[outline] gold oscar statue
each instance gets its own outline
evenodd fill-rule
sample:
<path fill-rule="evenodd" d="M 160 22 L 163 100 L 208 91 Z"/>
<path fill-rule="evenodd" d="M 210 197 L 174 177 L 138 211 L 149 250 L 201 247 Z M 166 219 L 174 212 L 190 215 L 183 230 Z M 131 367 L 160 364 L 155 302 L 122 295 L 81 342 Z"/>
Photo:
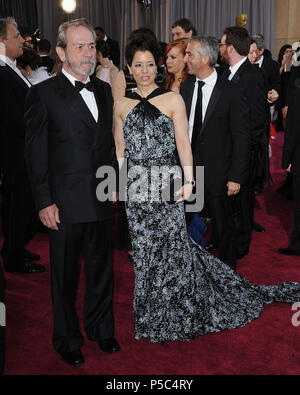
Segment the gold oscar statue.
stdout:
<path fill-rule="evenodd" d="M 247 26 L 247 19 L 248 19 L 246 14 L 238 14 L 236 17 L 236 26 L 242 27 L 246 28 Z"/>

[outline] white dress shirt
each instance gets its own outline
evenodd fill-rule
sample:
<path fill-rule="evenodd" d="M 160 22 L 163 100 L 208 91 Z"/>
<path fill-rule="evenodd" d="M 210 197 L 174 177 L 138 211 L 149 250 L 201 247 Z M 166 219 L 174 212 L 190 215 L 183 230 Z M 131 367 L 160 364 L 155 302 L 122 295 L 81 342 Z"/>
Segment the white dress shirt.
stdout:
<path fill-rule="evenodd" d="M 231 67 L 229 67 L 229 69 L 231 72 L 230 76 L 229 76 L 228 80 L 232 80 L 232 79 L 240 67 L 248 58 L 247 56 L 245 57 L 233 66 Z"/>
<path fill-rule="evenodd" d="M 207 109 L 211 96 L 213 90 L 217 81 L 217 73 L 215 68 L 213 72 L 210 76 L 203 80 L 205 84 L 202 88 L 202 122 L 204 121 Z M 200 81 L 197 77 L 195 83 L 193 96 L 192 100 L 191 109 L 189 120 L 189 135 L 190 141 L 192 141 L 192 137 L 195 115 L 195 110 L 198 97 L 198 81 Z"/>
<path fill-rule="evenodd" d="M 259 61 L 254 64 L 258 64 L 260 69 L 262 66 L 263 61 L 264 59 L 264 55 L 262 55 Z"/>
<path fill-rule="evenodd" d="M 84 88 L 79 92 L 86 104 L 93 116 L 96 122 L 98 122 L 98 108 L 94 93 Z M 75 85 L 76 78 L 75 78 L 64 69 L 62 69 L 62 73 L 67 77 L 72 84 L 74 87 Z M 91 79 L 88 77 L 85 83 L 88 83 Z"/>
<path fill-rule="evenodd" d="M 17 66 L 17 63 L 15 59 L 14 61 L 4 55 L 0 54 L 0 60 L 4 62 L 7 65 L 13 69 L 13 71 L 17 73 L 19 77 L 21 77 L 28 87 L 31 87 L 31 83 L 30 82 L 21 72 Z"/>

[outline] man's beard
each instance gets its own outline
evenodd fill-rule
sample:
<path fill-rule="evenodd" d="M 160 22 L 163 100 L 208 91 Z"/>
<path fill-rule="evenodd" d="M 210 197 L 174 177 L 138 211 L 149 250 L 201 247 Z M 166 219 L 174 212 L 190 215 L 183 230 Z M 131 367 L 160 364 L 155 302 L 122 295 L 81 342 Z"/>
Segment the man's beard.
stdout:
<path fill-rule="evenodd" d="M 94 60 L 88 60 L 80 62 L 79 65 L 77 65 L 71 62 L 66 52 L 66 62 L 69 69 L 76 74 L 82 76 L 89 76 L 93 74 L 95 70 L 96 66 L 96 61 Z M 84 64 L 88 64 L 92 65 L 90 72 L 81 70 L 80 67 Z"/>
<path fill-rule="evenodd" d="M 222 56 L 221 54 L 221 61 L 228 65 L 231 63 L 229 63 L 229 59 L 227 53 L 228 52 L 224 52 Z"/>

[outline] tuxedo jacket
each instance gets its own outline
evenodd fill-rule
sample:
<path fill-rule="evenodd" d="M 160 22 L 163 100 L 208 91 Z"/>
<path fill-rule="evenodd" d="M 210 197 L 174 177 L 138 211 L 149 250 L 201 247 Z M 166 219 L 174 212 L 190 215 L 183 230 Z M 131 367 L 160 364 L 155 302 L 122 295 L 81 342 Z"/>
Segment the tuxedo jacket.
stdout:
<path fill-rule="evenodd" d="M 264 56 L 264 57 L 261 68 L 264 78 L 267 92 L 273 89 L 275 89 L 280 95 L 281 87 L 280 67 L 277 62 L 270 57 L 268 57 Z"/>
<path fill-rule="evenodd" d="M 292 173 L 297 176 L 300 176 L 300 127 L 299 129 L 300 121 L 300 88 L 295 88 L 291 95 L 287 117 L 286 125 L 286 129 L 284 139 L 284 143 L 282 161 L 282 169 L 287 169 L 291 163 L 292 165 Z"/>
<path fill-rule="evenodd" d="M 264 79 L 261 72 L 247 59 L 239 68 L 232 79 L 231 82 L 239 86 L 242 95 L 246 98 L 249 114 L 249 120 L 251 144 L 266 145 L 266 91 Z"/>
<path fill-rule="evenodd" d="M 51 73 L 52 70 L 54 65 L 54 60 L 49 56 L 41 56 L 42 63 L 42 67 L 45 67 L 46 68 L 48 73 Z"/>
<path fill-rule="evenodd" d="M 250 137 L 248 119 L 248 110 L 245 102 L 245 98 L 242 97 L 238 88 L 222 77 L 218 76 L 217 81 L 212 93 L 201 129 L 196 142 L 192 146 L 194 166 L 204 166 L 204 183 L 207 191 L 212 195 L 217 196 L 226 194 L 227 190 L 227 182 L 230 181 L 242 184 L 246 184 L 248 180 L 250 145 Z M 185 80 L 181 85 L 180 92 L 185 102 L 188 119 L 190 114 L 196 77 Z"/>
<path fill-rule="evenodd" d="M 0 107 L 1 111 L 0 122 L 0 166 L 5 174 L 13 176 L 20 174 L 24 174 L 25 170 L 24 151 L 25 134 L 24 111 L 25 98 L 29 88 L 20 76 L 10 67 L 0 61 Z"/>
<path fill-rule="evenodd" d="M 97 169 L 101 166 L 113 166 L 117 173 L 118 169 L 112 132 L 112 98 L 110 86 L 106 83 L 97 79 L 93 79 L 95 94 L 99 112 L 98 122 L 96 122 L 80 94 L 66 77 L 62 73 L 30 88 L 26 101 L 25 108 L 26 134 L 25 155 L 37 209 L 40 210 L 55 203 L 59 207 L 60 220 L 65 223 L 87 223 L 110 218 L 112 214 L 112 202 L 98 202 L 96 195 L 97 185 L 103 180 L 96 178 Z"/>

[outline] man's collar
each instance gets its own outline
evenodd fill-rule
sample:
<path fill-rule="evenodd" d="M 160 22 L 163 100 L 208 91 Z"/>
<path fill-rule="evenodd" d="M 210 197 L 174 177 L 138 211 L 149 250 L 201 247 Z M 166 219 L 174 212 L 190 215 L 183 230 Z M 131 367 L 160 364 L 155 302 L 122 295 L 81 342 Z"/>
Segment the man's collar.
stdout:
<path fill-rule="evenodd" d="M 6 64 L 12 68 L 15 69 L 17 68 L 17 63 L 15 59 L 14 61 L 7 57 L 8 56 L 2 55 L 0 53 L 0 60 L 1 60 Z"/>
<path fill-rule="evenodd" d="M 258 61 L 254 64 L 258 64 L 260 69 L 262 66 L 263 61 L 264 59 L 264 55 L 262 55 L 259 61 Z"/>
<path fill-rule="evenodd" d="M 217 78 L 217 73 L 215 69 L 216 68 L 214 68 L 212 73 L 206 78 L 203 80 L 202 80 L 205 84 L 209 85 L 213 85 L 215 82 Z M 197 76 L 196 78 L 196 82 L 200 81 L 200 80 Z"/>
<path fill-rule="evenodd" d="M 69 73 L 63 68 L 62 67 L 62 72 L 66 77 L 71 82 L 74 87 L 75 85 L 75 81 L 79 80 L 78 81 L 80 80 L 78 79 L 76 78 Z M 90 81 L 90 77 L 89 76 L 85 82 L 86 83 Z"/>

